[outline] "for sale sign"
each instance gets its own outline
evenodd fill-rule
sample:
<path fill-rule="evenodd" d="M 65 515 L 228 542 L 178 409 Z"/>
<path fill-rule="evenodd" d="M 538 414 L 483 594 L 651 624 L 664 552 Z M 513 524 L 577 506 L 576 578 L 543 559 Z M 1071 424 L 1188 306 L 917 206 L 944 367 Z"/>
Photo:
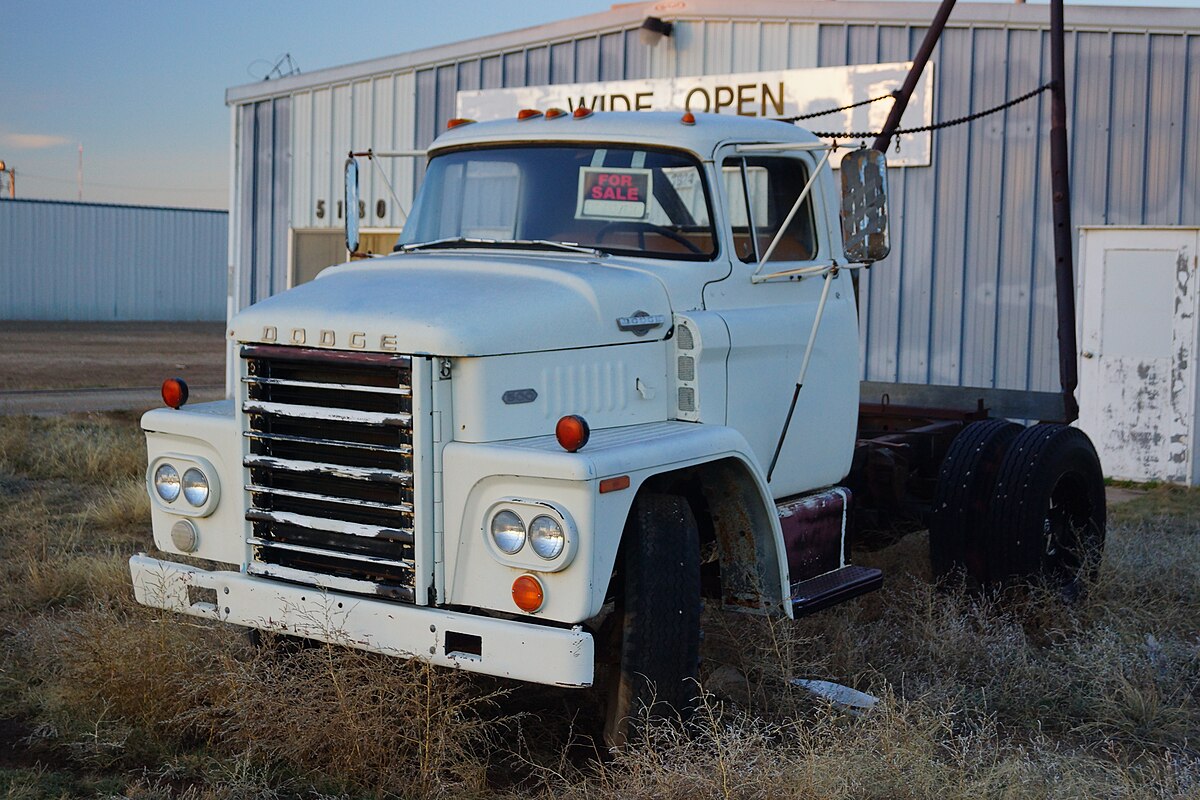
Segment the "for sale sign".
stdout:
<path fill-rule="evenodd" d="M 650 169 L 630 168 L 606 168 L 584 167 L 579 170 L 577 207 L 575 217 L 581 219 L 624 220 L 641 220 L 647 218 L 652 177 Z"/>

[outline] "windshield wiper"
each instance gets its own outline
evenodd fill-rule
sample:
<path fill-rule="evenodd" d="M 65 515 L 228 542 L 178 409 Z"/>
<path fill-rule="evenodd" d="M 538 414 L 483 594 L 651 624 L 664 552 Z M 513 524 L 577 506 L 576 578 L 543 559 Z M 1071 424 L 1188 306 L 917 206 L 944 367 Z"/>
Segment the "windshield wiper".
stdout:
<path fill-rule="evenodd" d="M 497 248 L 520 247 L 527 247 L 560 250 L 585 254 L 606 258 L 607 252 L 573 243 L 542 239 L 492 239 L 461 237 L 447 237 L 447 238 L 395 246 L 395 252 L 407 253 L 420 250 L 463 247 L 493 247 Z"/>

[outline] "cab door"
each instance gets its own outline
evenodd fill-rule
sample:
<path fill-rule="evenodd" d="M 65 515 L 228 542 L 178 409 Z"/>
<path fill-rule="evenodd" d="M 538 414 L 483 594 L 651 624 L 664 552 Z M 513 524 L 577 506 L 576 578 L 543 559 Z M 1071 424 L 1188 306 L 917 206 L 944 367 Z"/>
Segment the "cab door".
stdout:
<path fill-rule="evenodd" d="M 835 185 L 827 165 L 817 176 L 807 198 L 788 223 L 767 261 L 763 260 L 822 157 L 822 150 L 729 146 L 719 149 L 714 164 L 715 180 L 725 211 L 723 238 L 731 267 L 728 277 L 705 287 L 705 308 L 719 314 L 728 329 L 730 346 L 727 368 L 727 424 L 740 431 L 750 444 L 765 476 L 782 432 L 824 286 L 824 276 L 785 274 L 796 269 L 845 264 L 838 230 Z M 844 269 L 833 274 L 815 339 L 811 361 L 769 488 L 776 499 L 840 481 L 849 471 L 857 422 L 859 357 L 857 314 L 850 273 Z"/>

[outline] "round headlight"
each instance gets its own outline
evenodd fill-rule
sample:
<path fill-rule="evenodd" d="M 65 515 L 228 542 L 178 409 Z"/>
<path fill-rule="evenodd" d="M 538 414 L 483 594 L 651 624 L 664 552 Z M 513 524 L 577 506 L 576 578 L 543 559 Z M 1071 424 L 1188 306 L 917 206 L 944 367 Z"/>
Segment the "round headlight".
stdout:
<path fill-rule="evenodd" d="M 535 518 L 530 524 L 529 533 L 530 544 L 534 551 L 541 557 L 548 560 L 556 558 L 562 553 L 566 541 L 563 529 L 559 522 L 551 517 L 543 515 Z"/>
<path fill-rule="evenodd" d="M 517 553 L 524 545 L 526 533 L 524 525 L 520 517 L 515 513 L 509 510 L 502 510 L 493 516 L 490 526 L 491 535 L 497 547 L 504 553 L 510 555 Z"/>
<path fill-rule="evenodd" d="M 155 470 L 153 483 L 156 491 L 162 500 L 169 503 L 177 499 L 181 489 L 181 480 L 178 472 L 171 464 L 163 463 Z"/>
<path fill-rule="evenodd" d="M 204 473 L 199 469 L 193 467 L 186 470 L 182 477 L 182 491 L 187 502 L 194 507 L 201 507 L 207 502 L 210 492 L 208 480 Z"/>

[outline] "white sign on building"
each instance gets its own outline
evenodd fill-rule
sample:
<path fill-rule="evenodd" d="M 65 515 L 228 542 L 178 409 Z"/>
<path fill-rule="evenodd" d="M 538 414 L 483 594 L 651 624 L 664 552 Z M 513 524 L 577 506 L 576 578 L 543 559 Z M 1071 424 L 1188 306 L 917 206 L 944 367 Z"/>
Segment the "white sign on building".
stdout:
<path fill-rule="evenodd" d="M 909 70 L 910 63 L 890 63 L 675 78 L 564 84 L 457 92 L 457 116 L 483 121 L 511 117 L 521 108 L 546 109 L 556 107 L 571 111 L 582 105 L 597 111 L 679 110 L 761 117 L 794 117 L 886 96 L 900 88 Z M 889 98 L 866 105 L 801 121 L 800 125 L 817 132 L 874 132 L 882 129 L 893 103 Z M 928 65 L 901 120 L 901 128 L 921 127 L 933 123 L 933 64 Z M 889 166 L 929 166 L 931 159 L 931 138 L 929 132 L 899 136 L 899 152 L 893 149 L 887 154 Z M 838 141 L 853 145 L 874 137 L 846 137 Z M 835 153 L 834 166 L 840 160 Z"/>

